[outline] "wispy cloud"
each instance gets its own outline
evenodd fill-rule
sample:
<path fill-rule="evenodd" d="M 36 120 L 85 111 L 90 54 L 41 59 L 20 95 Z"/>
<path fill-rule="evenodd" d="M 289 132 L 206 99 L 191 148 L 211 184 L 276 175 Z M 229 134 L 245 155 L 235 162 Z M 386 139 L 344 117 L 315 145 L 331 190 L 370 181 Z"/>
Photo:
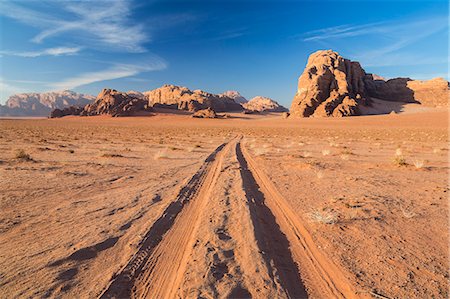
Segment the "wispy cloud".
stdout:
<path fill-rule="evenodd" d="M 377 46 L 371 45 L 367 48 L 360 49 L 361 53 L 355 53 L 351 58 L 361 60 L 365 66 L 380 65 L 388 66 L 399 65 L 408 65 L 423 64 L 423 57 L 419 60 L 417 54 L 411 55 L 406 54 L 404 50 L 408 50 L 408 47 L 430 36 L 439 32 L 443 32 L 448 26 L 448 17 L 434 16 L 435 17 L 419 20 L 402 20 L 353 25 L 349 24 L 324 28 L 307 32 L 301 35 L 302 40 L 306 42 L 316 42 L 327 45 L 332 45 L 338 40 L 344 40 L 355 37 L 365 36 L 367 40 L 372 41 L 377 40 Z M 443 59 L 433 59 L 436 63 Z M 365 43 L 359 43 L 360 46 Z"/>
<path fill-rule="evenodd" d="M 72 89 L 81 86 L 97 82 L 122 78 L 133 76 L 141 73 L 146 72 L 161 70 L 165 69 L 167 66 L 165 62 L 161 59 L 154 59 L 150 62 L 145 64 L 116 64 L 106 69 L 92 72 L 88 72 L 66 79 L 62 81 L 51 84 L 50 88 L 54 90 L 59 90 Z"/>
<path fill-rule="evenodd" d="M 57 47 L 55 48 L 50 48 L 39 51 L 16 52 L 12 51 L 0 51 L 1 56 L 2 55 L 15 56 L 23 57 L 27 57 L 31 58 L 43 56 L 54 56 L 73 55 L 77 54 L 81 49 L 81 47 Z"/>
<path fill-rule="evenodd" d="M 131 3 L 127 0 L 122 0 L 110 1 L 106 0 L 88 1 L 44 1 L 42 5 L 39 5 L 40 2 L 33 2 L 33 6 L 26 7 L 20 4 L 9 1 L 0 1 L 0 14 L 37 28 L 41 31 L 31 39 L 36 43 L 42 43 L 47 39 L 65 34 L 72 34 L 71 39 L 87 40 L 85 46 L 103 44 L 131 52 L 145 52 L 143 44 L 148 38 L 142 25 L 134 24 L 131 18 Z M 51 4 L 52 10 L 47 9 Z"/>

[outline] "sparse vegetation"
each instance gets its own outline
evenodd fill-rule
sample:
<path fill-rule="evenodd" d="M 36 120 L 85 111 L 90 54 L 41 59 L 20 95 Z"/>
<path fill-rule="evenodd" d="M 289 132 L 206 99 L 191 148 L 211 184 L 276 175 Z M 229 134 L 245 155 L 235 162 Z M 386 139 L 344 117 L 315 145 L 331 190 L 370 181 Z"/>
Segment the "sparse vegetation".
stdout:
<path fill-rule="evenodd" d="M 401 156 L 398 155 L 393 158 L 393 163 L 397 166 L 406 166 L 408 165 L 405 158 L 402 156 Z"/>
<path fill-rule="evenodd" d="M 338 222 L 338 218 L 336 214 L 332 212 L 328 211 L 324 211 L 316 210 L 309 213 L 309 218 L 314 222 L 316 222 L 324 224 L 334 224 Z"/>
<path fill-rule="evenodd" d="M 414 165 L 416 169 L 420 169 L 424 167 L 425 163 L 425 161 L 424 160 L 420 160 L 416 159 L 413 161 L 413 165 Z"/>
<path fill-rule="evenodd" d="M 123 157 L 123 155 L 119 154 L 108 153 L 104 153 L 102 156 L 102 157 L 109 158 L 119 157 Z"/>
<path fill-rule="evenodd" d="M 162 149 L 164 150 L 160 150 L 154 155 L 154 159 L 156 160 L 161 159 L 165 159 L 169 158 L 169 156 L 167 152 L 167 149 Z"/>
<path fill-rule="evenodd" d="M 325 150 L 322 150 L 322 154 L 323 156 L 327 156 L 331 154 L 331 151 L 327 149 L 323 149 Z"/>
<path fill-rule="evenodd" d="M 32 157 L 22 149 L 18 149 L 15 154 L 15 158 L 18 160 L 27 161 L 33 161 Z"/>

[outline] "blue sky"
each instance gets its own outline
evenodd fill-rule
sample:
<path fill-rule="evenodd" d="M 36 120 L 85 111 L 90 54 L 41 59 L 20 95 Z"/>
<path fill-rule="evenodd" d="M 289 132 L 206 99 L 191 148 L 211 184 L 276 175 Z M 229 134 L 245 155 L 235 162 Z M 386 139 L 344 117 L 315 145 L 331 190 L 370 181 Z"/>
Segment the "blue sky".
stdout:
<path fill-rule="evenodd" d="M 387 78 L 406 76 L 417 79 L 444 77 L 448 80 L 449 10 L 447 1 L 216 1 L 137 1 L 128 0 L 106 1 L 18 1 L 0 0 L 0 103 L 4 103 L 9 95 L 21 92 L 38 92 L 67 89 L 96 95 L 101 89 L 107 87 L 125 91 L 130 90 L 146 91 L 168 83 L 218 93 L 228 90 L 239 90 L 247 99 L 259 95 L 268 96 L 289 107 L 296 90 L 297 80 L 304 68 L 309 54 L 320 49 L 332 49 L 349 59 L 360 61 L 365 70 Z"/>

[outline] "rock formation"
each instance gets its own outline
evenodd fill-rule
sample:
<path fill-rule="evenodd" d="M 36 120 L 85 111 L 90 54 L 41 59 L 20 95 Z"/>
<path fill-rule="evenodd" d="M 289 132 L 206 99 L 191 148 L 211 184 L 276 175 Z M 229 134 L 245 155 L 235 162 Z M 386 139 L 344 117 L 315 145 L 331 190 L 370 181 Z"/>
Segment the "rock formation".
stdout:
<path fill-rule="evenodd" d="M 313 116 L 346 116 L 359 114 L 358 105 L 367 104 L 368 102 L 363 79 L 366 74 L 358 62 L 353 62 L 347 59 L 342 58 L 339 54 L 330 50 L 314 52 L 309 58 L 307 65 L 303 73 L 299 79 L 297 92 L 292 103 L 290 113 L 294 116 L 306 117 Z"/>
<path fill-rule="evenodd" d="M 151 91 L 143 92 L 146 98 L 149 106 L 157 108 L 166 108 L 191 111 L 192 112 L 205 109 L 210 108 L 217 112 L 234 111 L 242 111 L 242 106 L 229 97 L 228 96 L 212 94 L 204 91 L 198 90 L 192 91 L 185 87 L 181 87 L 173 85 L 166 85 Z"/>
<path fill-rule="evenodd" d="M 80 115 L 85 116 L 99 115 L 104 114 L 114 116 L 130 116 L 138 112 L 145 111 L 150 111 L 146 100 L 138 94 L 121 92 L 113 89 L 103 89 L 98 95 L 96 99 L 92 104 L 86 105 Z"/>
<path fill-rule="evenodd" d="M 248 102 L 242 105 L 246 110 L 262 112 L 285 112 L 289 110 L 287 109 L 268 97 L 257 96 L 253 98 Z"/>
<path fill-rule="evenodd" d="M 427 81 L 417 81 L 406 78 L 398 78 L 387 80 L 377 75 L 367 74 L 358 62 L 354 62 L 344 58 L 334 51 L 324 50 L 311 54 L 306 67 L 298 82 L 298 88 L 290 109 L 291 115 L 299 117 L 322 116 L 332 116 L 337 117 L 359 115 L 361 106 L 370 106 L 372 98 L 405 103 L 420 103 L 427 106 L 448 106 L 450 93 L 448 82 L 440 78 Z"/>
<path fill-rule="evenodd" d="M 192 116 L 194 118 L 218 118 L 217 113 L 216 115 L 215 111 L 210 108 L 206 108 L 208 109 L 199 110 L 195 112 Z"/>
<path fill-rule="evenodd" d="M 71 106 L 66 108 L 60 109 L 54 109 L 50 114 L 50 118 L 58 118 L 70 115 L 79 115 L 83 112 L 83 108 L 81 107 Z"/>
<path fill-rule="evenodd" d="M 231 98 L 237 103 L 242 105 L 248 102 L 248 100 L 244 97 L 237 91 L 227 91 L 219 95 L 225 96 Z"/>
<path fill-rule="evenodd" d="M 72 106 L 82 107 L 92 102 L 95 98 L 94 96 L 76 93 L 72 91 L 66 90 L 61 92 L 29 93 L 17 94 L 10 97 L 9 98 L 4 106 L 0 106 L 0 115 L 11 116 L 49 116 L 51 111 L 54 109 L 63 109 Z"/>

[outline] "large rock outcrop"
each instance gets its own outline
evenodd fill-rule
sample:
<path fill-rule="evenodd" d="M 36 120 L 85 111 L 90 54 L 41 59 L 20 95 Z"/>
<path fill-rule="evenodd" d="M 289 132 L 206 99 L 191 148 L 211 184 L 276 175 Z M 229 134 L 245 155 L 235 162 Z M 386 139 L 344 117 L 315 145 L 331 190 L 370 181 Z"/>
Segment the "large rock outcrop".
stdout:
<path fill-rule="evenodd" d="M 292 116 L 308 117 L 311 116 L 346 116 L 359 114 L 358 105 L 364 104 L 368 103 L 364 82 L 365 73 L 358 62 L 353 62 L 347 59 L 342 58 L 339 54 L 330 50 L 315 52 L 310 56 L 306 67 L 298 82 L 298 89 L 291 106 L 290 112 Z"/>
<path fill-rule="evenodd" d="M 98 95 L 96 99 L 92 104 L 86 105 L 80 115 L 85 116 L 101 115 L 104 114 L 114 116 L 131 116 L 139 112 L 152 110 L 148 106 L 147 100 L 145 99 L 137 93 L 133 92 L 129 93 L 122 92 L 112 89 L 103 89 Z"/>
<path fill-rule="evenodd" d="M 266 112 L 284 112 L 288 111 L 288 109 L 280 105 L 280 104 L 273 100 L 267 97 L 257 96 L 256 96 L 242 106 L 247 110 L 251 111 Z"/>
<path fill-rule="evenodd" d="M 332 116 L 337 117 L 359 115 L 361 106 L 370 106 L 372 98 L 403 103 L 419 103 L 425 106 L 448 106 L 450 93 L 448 82 L 441 78 L 425 81 L 419 81 L 406 78 L 397 78 L 388 80 L 373 74 L 367 74 L 358 62 L 351 61 L 342 57 L 336 52 L 329 50 L 323 50 L 311 54 L 306 67 L 299 79 L 297 92 L 293 100 L 290 111 L 293 116 L 302 117 Z"/>
<path fill-rule="evenodd" d="M 52 110 L 57 109 L 61 110 L 73 106 L 82 107 L 92 102 L 95 98 L 94 96 L 82 94 L 67 90 L 66 91 L 38 93 L 24 93 L 11 96 L 9 98 L 4 106 L 0 106 L 0 115 L 7 116 L 49 116 Z"/>
<path fill-rule="evenodd" d="M 234 101 L 233 99 L 227 96 L 212 94 L 204 91 L 198 90 L 191 91 L 189 88 L 172 85 L 165 85 L 160 88 L 143 93 L 148 101 L 148 105 L 152 107 L 159 108 L 158 107 L 182 110 L 186 110 L 192 112 L 205 109 L 210 108 L 217 112 L 238 111 L 242 111 L 242 106 Z"/>

